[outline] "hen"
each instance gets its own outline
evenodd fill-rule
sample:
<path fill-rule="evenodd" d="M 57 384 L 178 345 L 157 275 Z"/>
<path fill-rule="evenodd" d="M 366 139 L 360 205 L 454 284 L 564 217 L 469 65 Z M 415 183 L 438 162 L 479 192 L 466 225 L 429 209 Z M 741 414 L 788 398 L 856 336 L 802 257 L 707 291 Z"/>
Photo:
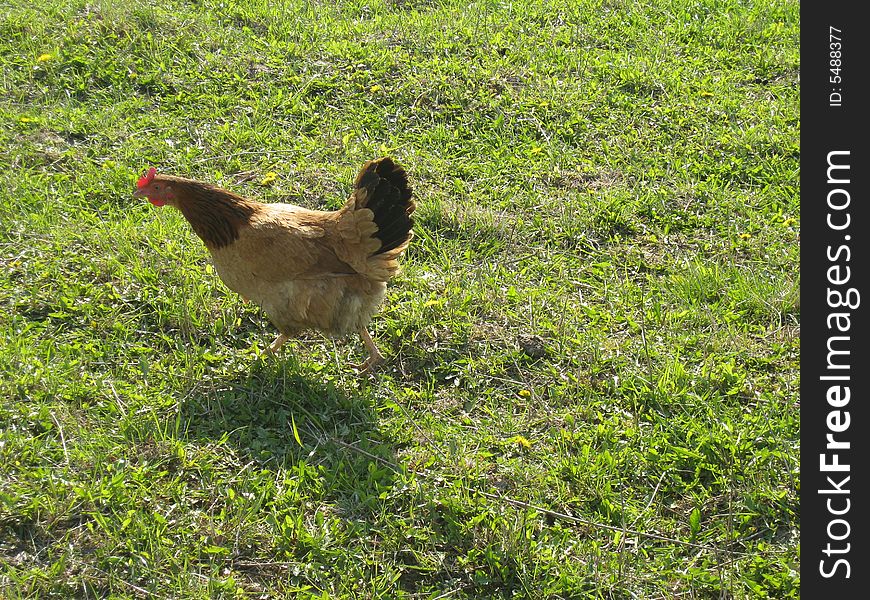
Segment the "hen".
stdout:
<path fill-rule="evenodd" d="M 355 181 L 352 192 L 343 207 L 335 211 L 320 211 L 283 203 L 260 203 L 207 183 L 157 173 L 153 167 L 138 181 L 134 196 L 145 197 L 155 206 L 169 205 L 178 208 L 208 249 L 219 277 L 231 289 L 259 305 L 280 333 L 268 349 L 274 353 L 290 337 L 305 329 L 316 329 L 332 337 L 358 332 L 370 355 L 358 368 L 364 371 L 374 368 L 384 360 L 366 328 L 385 294 L 386 284 L 397 271 L 399 259 L 413 237 L 411 215 L 416 207 L 405 170 L 388 157 L 364 163 Z"/>

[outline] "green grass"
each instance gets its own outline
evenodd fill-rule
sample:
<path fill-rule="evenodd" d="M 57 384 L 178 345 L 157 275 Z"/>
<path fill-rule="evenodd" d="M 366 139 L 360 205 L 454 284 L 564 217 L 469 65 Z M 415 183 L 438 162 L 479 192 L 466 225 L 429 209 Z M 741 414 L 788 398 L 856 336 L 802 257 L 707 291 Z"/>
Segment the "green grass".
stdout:
<path fill-rule="evenodd" d="M 267 1 L 206 0 L 163 3 L 51 0 L 36 4 L 15 0 L 0 9 L 0 423 L 0 595 L 4 598 L 779 598 L 799 596 L 799 3 L 785 0 L 534 1 Z M 146 167 L 214 182 L 261 200 L 336 208 L 362 161 L 390 153 L 408 169 L 417 195 L 417 235 L 371 329 L 389 363 L 375 378 L 357 377 L 348 367 L 365 353 L 357 340 L 333 343 L 314 334 L 287 345 L 278 360 L 260 354 L 275 332 L 262 315 L 219 283 L 203 247 L 180 214 L 130 197 L 137 177 Z"/>

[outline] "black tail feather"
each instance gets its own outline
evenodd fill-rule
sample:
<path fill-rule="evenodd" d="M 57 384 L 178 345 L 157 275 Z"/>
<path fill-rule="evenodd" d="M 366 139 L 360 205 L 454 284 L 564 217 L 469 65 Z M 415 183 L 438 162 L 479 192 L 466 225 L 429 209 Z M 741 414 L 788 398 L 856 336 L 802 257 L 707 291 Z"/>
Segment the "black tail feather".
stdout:
<path fill-rule="evenodd" d="M 410 215 L 415 210 L 415 203 L 412 199 L 412 192 L 405 170 L 388 156 L 380 159 L 367 162 L 362 168 L 355 182 L 355 188 L 366 191 L 364 204 L 356 208 L 368 208 L 373 212 L 378 231 L 374 234 L 381 242 L 381 247 L 375 254 L 386 252 L 404 244 L 412 234 L 413 220 Z"/>

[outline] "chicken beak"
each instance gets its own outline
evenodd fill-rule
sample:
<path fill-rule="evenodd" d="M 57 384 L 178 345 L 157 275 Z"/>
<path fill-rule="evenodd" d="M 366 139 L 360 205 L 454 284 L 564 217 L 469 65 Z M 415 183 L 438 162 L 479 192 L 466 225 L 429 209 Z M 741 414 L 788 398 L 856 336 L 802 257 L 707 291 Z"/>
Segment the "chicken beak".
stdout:
<path fill-rule="evenodd" d="M 139 189 L 137 189 L 133 191 L 133 197 L 144 197 L 144 193 L 143 190 Z"/>

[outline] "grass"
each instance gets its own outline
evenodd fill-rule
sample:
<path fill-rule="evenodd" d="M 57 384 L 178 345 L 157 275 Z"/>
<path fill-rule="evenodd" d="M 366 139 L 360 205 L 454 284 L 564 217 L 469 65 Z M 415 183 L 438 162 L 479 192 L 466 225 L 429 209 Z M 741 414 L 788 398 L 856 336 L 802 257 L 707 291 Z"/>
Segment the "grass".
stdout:
<path fill-rule="evenodd" d="M 547 1 L 218 1 L 128 2 L 49 0 L 37 4 L 13 0 L 0 11 L 0 523 L 0 596 L 7 598 L 799 598 L 799 3 L 783 0 Z M 220 284 L 201 244 L 180 215 L 131 198 L 136 178 L 146 167 L 214 182 L 256 198 L 329 208 L 340 206 L 362 161 L 390 153 L 409 170 L 418 200 L 416 237 L 372 327 L 389 365 L 375 377 L 358 377 L 346 366 L 364 356 L 357 340 L 333 343 L 313 334 L 288 345 L 277 360 L 260 354 L 275 332 L 262 315 Z"/>

